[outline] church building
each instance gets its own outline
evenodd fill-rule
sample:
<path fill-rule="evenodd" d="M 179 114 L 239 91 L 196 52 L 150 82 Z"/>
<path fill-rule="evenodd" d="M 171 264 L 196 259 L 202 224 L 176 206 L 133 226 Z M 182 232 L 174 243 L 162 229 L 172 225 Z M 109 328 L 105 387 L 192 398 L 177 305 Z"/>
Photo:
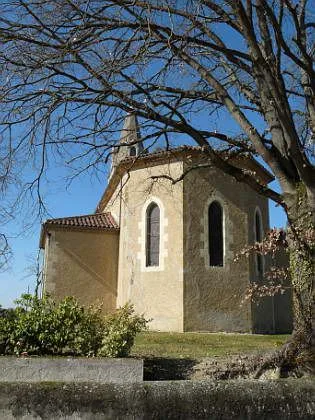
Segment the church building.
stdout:
<path fill-rule="evenodd" d="M 132 113 L 126 117 L 119 145 L 113 153 L 112 167 L 107 186 L 94 214 L 46 220 L 41 229 L 40 246 L 44 251 L 43 291 L 58 299 L 71 295 L 86 305 L 102 303 L 105 313 L 130 301 L 137 312 L 152 320 L 149 327 L 153 330 L 182 332 L 187 331 L 275 333 L 289 332 L 291 328 L 291 302 L 288 294 L 260 299 L 259 304 L 243 300 L 245 291 L 251 282 L 264 282 L 270 262 L 267 256 L 255 255 L 235 261 L 235 255 L 247 245 L 260 241 L 269 227 L 268 200 L 232 177 L 215 168 L 200 147 L 185 146 L 148 153 L 142 144 L 136 115 Z M 265 185 L 273 180 L 272 175 L 253 158 L 225 153 L 225 157 L 235 166 L 250 171 Z"/>

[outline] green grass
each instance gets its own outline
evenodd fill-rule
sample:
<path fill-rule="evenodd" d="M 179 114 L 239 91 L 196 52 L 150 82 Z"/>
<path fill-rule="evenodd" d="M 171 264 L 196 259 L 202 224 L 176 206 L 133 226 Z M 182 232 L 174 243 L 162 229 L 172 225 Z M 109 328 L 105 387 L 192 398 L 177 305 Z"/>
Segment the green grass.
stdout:
<path fill-rule="evenodd" d="M 282 345 L 287 339 L 289 335 L 262 335 L 240 334 L 212 333 L 172 333 L 146 332 L 138 335 L 135 341 L 135 344 L 132 350 L 132 356 L 144 357 L 179 358 L 194 358 L 236 355 L 243 353 L 263 352 L 267 350 L 273 350 Z"/>

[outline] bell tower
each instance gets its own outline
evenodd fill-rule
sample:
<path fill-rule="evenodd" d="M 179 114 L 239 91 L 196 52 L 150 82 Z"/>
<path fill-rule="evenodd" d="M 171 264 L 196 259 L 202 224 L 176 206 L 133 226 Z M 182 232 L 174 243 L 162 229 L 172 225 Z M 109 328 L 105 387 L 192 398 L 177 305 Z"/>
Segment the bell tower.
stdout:
<path fill-rule="evenodd" d="M 128 157 L 137 157 L 142 153 L 144 149 L 143 144 L 141 140 L 139 127 L 137 119 L 135 112 L 130 112 L 126 116 L 118 145 L 113 147 L 112 154 L 111 176 L 116 166 L 124 159 Z"/>

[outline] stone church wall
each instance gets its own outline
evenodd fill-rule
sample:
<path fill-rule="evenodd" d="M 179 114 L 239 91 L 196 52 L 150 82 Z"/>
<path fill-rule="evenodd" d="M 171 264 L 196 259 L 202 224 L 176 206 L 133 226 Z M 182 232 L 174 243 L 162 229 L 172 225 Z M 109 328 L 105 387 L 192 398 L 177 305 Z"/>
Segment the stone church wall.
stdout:
<path fill-rule="evenodd" d="M 276 333 L 290 333 L 292 330 L 292 312 L 291 293 L 288 288 L 284 295 L 278 294 L 272 297 L 265 297 L 251 303 L 252 319 L 252 332 L 265 334 Z M 248 208 L 248 218 L 249 224 L 248 235 L 248 243 L 251 244 L 255 242 L 254 226 L 255 224 L 255 212 L 258 207 L 261 212 L 264 234 L 269 230 L 269 222 L 268 201 L 263 197 L 254 193 L 249 190 L 253 197 L 253 202 Z M 270 267 L 288 267 L 288 255 L 283 251 L 278 251 L 272 260 L 270 255 L 263 256 L 264 276 L 258 276 L 255 263 L 255 258 L 252 254 L 249 259 L 250 263 L 250 280 L 262 284 L 269 282 L 265 275 L 270 269 Z M 287 280 L 284 285 L 291 286 Z"/>
<path fill-rule="evenodd" d="M 267 200 L 257 195 L 245 185 L 238 182 L 214 168 L 202 168 L 193 171 L 185 178 L 184 185 L 184 241 L 185 245 L 184 256 L 184 330 L 189 331 L 221 331 L 248 332 L 252 331 L 252 309 L 250 303 L 241 304 L 245 290 L 249 283 L 250 276 L 254 273 L 253 261 L 243 258 L 239 262 L 234 262 L 235 255 L 247 244 L 253 242 L 255 208 L 259 207 L 263 217 L 263 225 L 265 232 L 269 226 Z M 208 207 L 215 199 L 223 206 L 224 256 L 223 267 L 210 267 L 209 263 L 208 240 Z M 268 317 L 270 311 L 270 300 L 265 303 L 261 314 L 257 315 L 261 322 L 272 322 Z"/>
<path fill-rule="evenodd" d="M 98 232 L 59 229 L 55 229 L 50 230 L 50 235 L 46 236 L 45 252 L 44 283 L 46 286 L 44 292 L 53 295 L 56 300 L 60 300 L 67 296 L 75 296 L 81 304 L 87 305 L 101 303 L 103 304 L 104 312 L 112 311 L 116 307 L 117 269 L 119 238 L 118 232 Z"/>
<path fill-rule="evenodd" d="M 287 334 L 292 332 L 292 326 L 293 322 L 292 315 L 292 298 L 289 279 L 282 282 L 286 289 L 284 294 L 277 294 L 272 297 L 266 297 L 261 299 L 257 302 L 252 302 L 253 328 L 253 332 L 264 333 L 273 333 L 280 334 L 285 333 Z M 272 260 L 266 256 L 266 270 L 269 270 L 269 266 L 286 268 L 289 263 L 287 254 L 283 251 L 277 252 Z M 264 280 L 255 278 L 261 283 Z M 267 311 L 268 316 L 265 315 Z"/>
<path fill-rule="evenodd" d="M 191 165 L 195 165 L 194 157 L 190 156 L 186 159 L 167 162 L 151 162 L 149 167 L 139 165 L 125 174 L 103 211 L 111 212 L 120 226 L 117 305 L 130 301 L 135 305 L 136 311 L 151 319 L 150 328 L 154 330 L 171 331 L 218 331 L 267 333 L 286 332 L 290 321 L 288 315 L 289 297 L 266 298 L 260 301 L 259 305 L 248 302 L 242 303 L 246 289 L 252 281 L 265 282 L 264 278 L 258 276 L 254 257 L 241 259 L 235 263 L 234 258 L 244 246 L 255 242 L 255 212 L 260 211 L 263 231 L 269 230 L 269 216 L 267 199 L 257 194 L 244 184 L 236 182 L 233 178 L 211 167 L 194 169 L 185 176 L 183 181 L 172 184 L 165 176 L 175 179 L 181 176 Z M 208 206 L 214 200 L 219 201 L 224 208 L 224 267 L 209 267 L 208 226 Z M 158 204 L 161 214 L 160 259 L 160 267 L 145 267 L 146 225 L 145 218 L 146 210 L 151 202 Z M 268 271 L 269 263 L 267 257 L 264 262 L 264 270 Z M 152 177 L 162 176 L 153 182 Z"/>
<path fill-rule="evenodd" d="M 150 328 L 155 330 L 172 331 L 183 331 L 183 209 L 182 182 L 172 185 L 170 181 L 165 179 L 159 179 L 153 182 L 151 176 L 168 175 L 175 178 L 182 174 L 182 162 L 172 162 L 131 171 L 125 176 L 113 196 L 113 200 L 109 202 L 104 211 L 110 211 L 120 222 L 120 239 L 118 285 L 118 306 L 130 300 L 135 306 L 137 312 L 144 313 L 147 318 L 151 318 Z M 155 202 L 160 208 L 161 227 L 160 246 L 160 262 L 159 267 L 146 267 L 145 260 L 145 229 L 145 215 L 147 207 L 151 202 Z"/>

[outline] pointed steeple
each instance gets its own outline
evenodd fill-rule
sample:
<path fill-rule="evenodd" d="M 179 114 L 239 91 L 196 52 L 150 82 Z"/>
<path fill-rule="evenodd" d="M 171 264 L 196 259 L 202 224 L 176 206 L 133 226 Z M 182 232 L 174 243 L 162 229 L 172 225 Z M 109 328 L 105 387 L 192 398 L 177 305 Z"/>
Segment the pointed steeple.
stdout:
<path fill-rule="evenodd" d="M 127 115 L 125 119 L 123 128 L 121 132 L 120 143 L 123 144 L 129 144 L 137 142 L 141 141 L 140 140 L 140 133 L 139 126 L 136 114 L 133 112 Z"/>
<path fill-rule="evenodd" d="M 128 113 L 125 119 L 119 142 L 119 147 L 114 147 L 112 153 L 112 160 L 111 175 L 114 169 L 119 163 L 121 161 L 129 156 L 134 157 L 140 155 L 144 148 L 141 140 L 140 133 L 139 125 L 137 119 L 136 112 Z"/>

